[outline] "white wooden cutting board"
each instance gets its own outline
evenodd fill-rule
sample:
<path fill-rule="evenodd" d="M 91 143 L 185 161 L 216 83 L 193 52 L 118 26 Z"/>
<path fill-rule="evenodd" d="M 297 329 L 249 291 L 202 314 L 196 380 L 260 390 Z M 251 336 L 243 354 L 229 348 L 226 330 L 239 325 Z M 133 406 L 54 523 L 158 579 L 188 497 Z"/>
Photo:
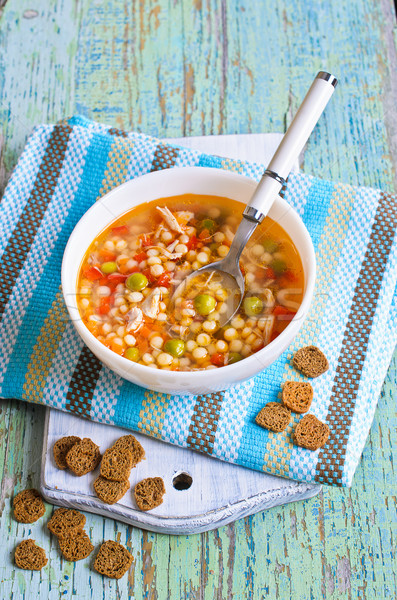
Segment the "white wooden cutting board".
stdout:
<path fill-rule="evenodd" d="M 312 497 L 320 491 L 321 486 L 299 483 L 225 463 L 190 450 L 182 449 L 142 435 L 134 434 L 145 449 L 146 458 L 133 469 L 130 478 L 131 489 L 117 504 L 107 505 L 98 499 L 93 490 L 93 482 L 99 470 L 82 477 L 77 477 L 67 471 L 58 470 L 53 460 L 52 447 L 56 440 L 67 435 L 91 438 L 99 446 L 102 453 L 119 437 L 130 432 L 112 426 L 95 423 L 55 410 L 47 409 L 42 459 L 41 491 L 47 501 L 59 506 L 68 506 L 106 516 L 152 531 L 173 534 L 183 534 L 198 533 L 219 527 L 242 517 L 282 504 Z M 281 134 L 248 134 L 174 139 L 169 141 L 207 152 L 229 157 L 265 163 L 269 161 L 281 138 Z M 141 512 L 135 505 L 133 491 L 135 484 L 146 477 L 162 476 L 167 490 L 162 505 L 149 512 Z"/>

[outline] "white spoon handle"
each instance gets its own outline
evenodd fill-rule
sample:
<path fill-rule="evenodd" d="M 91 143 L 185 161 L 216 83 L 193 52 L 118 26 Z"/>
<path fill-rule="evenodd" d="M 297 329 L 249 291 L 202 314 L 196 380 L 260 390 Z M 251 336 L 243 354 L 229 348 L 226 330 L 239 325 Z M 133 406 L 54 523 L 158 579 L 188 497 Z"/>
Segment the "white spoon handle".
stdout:
<path fill-rule="evenodd" d="M 338 80 L 331 74 L 324 72 L 319 72 L 314 80 L 294 118 L 278 147 L 253 196 L 244 212 L 245 216 L 261 221 L 268 212 L 291 169 L 294 162 L 299 155 L 325 108 L 335 89 Z"/>

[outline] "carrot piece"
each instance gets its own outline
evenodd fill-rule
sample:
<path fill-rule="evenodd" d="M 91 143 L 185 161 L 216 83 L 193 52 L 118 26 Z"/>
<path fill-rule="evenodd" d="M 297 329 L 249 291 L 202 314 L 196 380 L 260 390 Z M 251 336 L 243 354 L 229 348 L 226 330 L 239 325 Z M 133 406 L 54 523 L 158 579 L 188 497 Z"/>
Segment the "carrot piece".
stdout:
<path fill-rule="evenodd" d="M 210 233 L 208 229 L 203 229 L 199 235 L 199 239 L 203 241 L 207 241 L 211 239 L 210 237 Z"/>
<path fill-rule="evenodd" d="M 121 225 L 112 228 L 111 231 L 113 233 L 116 235 L 124 235 L 129 233 L 129 230 L 127 226 L 125 225 Z"/>
<path fill-rule="evenodd" d="M 140 337 L 141 336 L 144 338 L 148 338 L 152 331 L 152 329 L 151 329 L 145 325 L 139 330 Z"/>
<path fill-rule="evenodd" d="M 122 354 L 124 350 L 124 346 L 118 342 L 113 338 L 110 343 L 110 347 L 112 351 L 116 352 L 118 354 Z"/>
<path fill-rule="evenodd" d="M 117 255 L 116 253 L 108 250 L 104 248 L 103 247 L 100 251 L 99 249 L 99 254 L 103 262 L 109 262 L 114 261 Z"/>

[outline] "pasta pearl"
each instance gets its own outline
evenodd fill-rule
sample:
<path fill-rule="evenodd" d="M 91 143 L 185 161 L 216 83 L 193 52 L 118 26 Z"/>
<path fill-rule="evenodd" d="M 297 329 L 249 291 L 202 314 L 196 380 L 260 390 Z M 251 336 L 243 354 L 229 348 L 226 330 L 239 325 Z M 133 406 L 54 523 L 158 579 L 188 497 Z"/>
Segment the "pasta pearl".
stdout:
<path fill-rule="evenodd" d="M 161 234 L 161 240 L 164 242 L 169 242 L 173 239 L 173 235 L 171 233 L 167 231 L 163 231 Z"/>
<path fill-rule="evenodd" d="M 209 259 L 208 254 L 205 252 L 200 252 L 197 256 L 197 261 L 202 264 L 207 264 Z"/>
<path fill-rule="evenodd" d="M 157 362 L 160 366 L 165 367 L 163 366 L 168 366 L 172 363 L 173 359 L 172 355 L 164 352 L 162 354 L 161 352 L 157 358 Z"/>
<path fill-rule="evenodd" d="M 216 349 L 218 352 L 225 353 L 228 351 L 228 344 L 223 340 L 218 340 L 216 343 Z"/>
<path fill-rule="evenodd" d="M 251 249 L 251 253 L 256 257 L 260 257 L 263 253 L 263 246 L 260 244 L 255 244 Z"/>
<path fill-rule="evenodd" d="M 217 243 L 222 243 L 224 241 L 225 237 L 224 233 L 219 231 L 215 233 L 214 237 L 214 241 Z"/>
<path fill-rule="evenodd" d="M 124 336 L 124 340 L 127 345 L 130 346 L 135 346 L 136 342 L 136 338 L 132 335 L 130 334 L 128 334 Z"/>
<path fill-rule="evenodd" d="M 155 264 L 150 267 L 150 273 L 155 277 L 157 277 L 161 275 L 164 271 L 164 269 L 162 265 L 158 264 Z"/>
<path fill-rule="evenodd" d="M 197 343 L 201 346 L 206 346 L 210 344 L 211 340 L 210 336 L 209 335 L 205 333 L 202 333 L 198 335 L 196 339 Z"/>
<path fill-rule="evenodd" d="M 130 300 L 132 302 L 138 303 L 142 301 L 144 297 L 142 293 L 140 292 L 132 292 L 128 294 L 128 300 Z"/>
<path fill-rule="evenodd" d="M 80 300 L 80 304 L 81 308 L 86 309 L 84 308 L 88 308 L 89 304 L 90 304 L 88 299 L 86 298 L 82 298 L 84 299 Z"/>
<path fill-rule="evenodd" d="M 237 329 L 241 329 L 244 328 L 245 324 L 245 323 L 244 319 L 239 316 L 237 316 L 231 320 L 231 326 Z"/>
<path fill-rule="evenodd" d="M 199 360 L 197 361 L 203 360 L 207 357 L 208 353 L 206 349 L 202 347 L 198 347 L 193 350 L 192 354 L 195 360 Z"/>
<path fill-rule="evenodd" d="M 203 322 L 202 327 L 204 330 L 205 331 L 209 333 L 215 331 L 215 330 L 217 326 L 215 321 L 208 321 L 208 320 Z"/>
<path fill-rule="evenodd" d="M 151 346 L 152 346 L 159 349 L 162 348 L 164 341 L 162 337 L 160 336 L 154 336 L 150 341 Z"/>
<path fill-rule="evenodd" d="M 167 261 L 164 263 L 164 267 L 168 270 L 166 271 L 172 271 L 174 270 L 176 266 L 174 262 L 170 261 Z"/>
<path fill-rule="evenodd" d="M 218 247 L 217 252 L 220 257 L 224 257 L 228 254 L 229 250 L 229 247 L 226 245 L 222 245 Z"/>
<path fill-rule="evenodd" d="M 186 245 L 184 244 L 178 244 L 175 248 L 175 252 L 178 253 L 186 254 L 188 251 L 188 249 Z"/>
<path fill-rule="evenodd" d="M 125 334 L 125 327 L 122 325 L 120 325 L 117 329 L 116 331 L 118 336 L 121 338 L 123 338 Z"/>
<path fill-rule="evenodd" d="M 231 327 L 227 329 L 226 329 L 224 333 L 224 336 L 225 340 L 230 341 L 236 338 L 237 336 L 237 332 L 235 328 Z"/>
<path fill-rule="evenodd" d="M 147 365 L 149 365 L 154 362 L 154 360 L 153 356 L 149 353 L 144 353 L 142 357 L 142 361 Z"/>
<path fill-rule="evenodd" d="M 157 256 L 150 256 L 147 260 L 147 264 L 150 266 L 158 264 L 161 264 L 161 259 Z"/>
<path fill-rule="evenodd" d="M 110 296 L 111 292 L 110 288 L 107 286 L 100 286 L 97 288 L 97 292 L 98 296 L 102 297 L 106 297 Z"/>
<path fill-rule="evenodd" d="M 241 351 L 243 347 L 243 343 L 242 341 L 237 339 L 233 339 L 230 343 L 229 350 L 232 352 L 241 352 Z"/>
<path fill-rule="evenodd" d="M 219 208 L 217 207 L 210 207 L 208 211 L 208 216 L 213 219 L 217 219 L 221 214 L 221 212 Z"/>

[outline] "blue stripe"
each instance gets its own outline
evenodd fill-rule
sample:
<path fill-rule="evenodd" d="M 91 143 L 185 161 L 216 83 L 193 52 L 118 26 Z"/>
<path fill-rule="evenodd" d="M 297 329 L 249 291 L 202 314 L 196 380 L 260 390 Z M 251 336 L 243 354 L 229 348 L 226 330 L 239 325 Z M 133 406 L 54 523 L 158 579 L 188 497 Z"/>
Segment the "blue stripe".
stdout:
<path fill-rule="evenodd" d="M 25 378 L 20 376 L 26 373 L 35 344 L 61 283 L 61 267 L 64 249 L 71 234 L 77 222 L 94 203 L 101 189 L 110 149 L 114 138 L 106 138 L 99 134 L 93 134 L 87 152 L 81 180 L 75 196 L 51 254 L 47 266 L 44 270 L 32 296 L 19 330 L 18 335 L 5 376 L 2 392 L 3 397 L 20 397 L 23 393 Z"/>
<path fill-rule="evenodd" d="M 117 426 L 135 429 L 138 430 L 138 424 L 140 421 L 140 413 L 143 407 L 143 403 L 145 399 L 145 389 L 130 382 L 124 380 L 120 388 L 116 406 L 114 408 L 115 412 L 113 418 L 114 422 Z"/>

